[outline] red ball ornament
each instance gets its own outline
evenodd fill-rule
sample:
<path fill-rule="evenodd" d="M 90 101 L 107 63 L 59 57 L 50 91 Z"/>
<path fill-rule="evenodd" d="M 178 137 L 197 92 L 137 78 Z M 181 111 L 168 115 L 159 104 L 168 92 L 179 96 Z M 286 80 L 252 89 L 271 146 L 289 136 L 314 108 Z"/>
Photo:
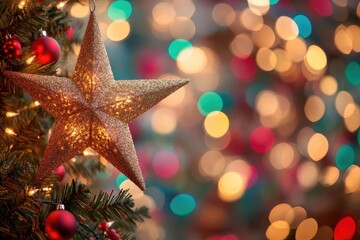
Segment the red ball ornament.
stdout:
<path fill-rule="evenodd" d="M 102 231 L 108 231 L 109 227 L 109 224 L 105 221 L 101 222 L 98 226 L 98 229 Z"/>
<path fill-rule="evenodd" d="M 72 238 L 76 231 L 77 227 L 77 222 L 73 214 L 66 210 L 64 210 L 63 205 L 60 204 L 60 209 L 52 212 L 48 215 L 45 221 L 45 231 L 48 236 L 51 240 L 67 240 Z"/>
<path fill-rule="evenodd" d="M 45 36 L 41 36 L 40 38 L 35 41 L 31 44 L 31 48 L 33 51 L 35 55 L 35 60 L 43 65 L 58 61 L 60 57 L 61 49 L 60 51 L 60 46 L 57 41 L 53 38 Z"/>
<path fill-rule="evenodd" d="M 62 165 L 58 167 L 55 171 L 55 173 L 58 177 L 58 181 L 60 182 L 64 179 L 65 173 L 65 169 L 64 165 Z"/>
<path fill-rule="evenodd" d="M 3 45 L 2 47 L 3 51 L 4 54 L 7 59 L 13 59 L 19 57 L 21 54 L 21 46 L 20 42 L 14 39 L 8 39 Z"/>

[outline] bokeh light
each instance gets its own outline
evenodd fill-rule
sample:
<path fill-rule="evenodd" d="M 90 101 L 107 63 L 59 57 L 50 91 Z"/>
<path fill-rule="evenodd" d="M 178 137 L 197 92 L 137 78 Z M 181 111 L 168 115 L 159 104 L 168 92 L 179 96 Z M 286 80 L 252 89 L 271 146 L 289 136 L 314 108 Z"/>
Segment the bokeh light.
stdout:
<path fill-rule="evenodd" d="M 163 150 L 165 151 L 163 151 L 157 152 L 153 158 L 152 163 L 153 170 L 156 175 L 162 178 L 168 179 L 173 177 L 176 176 L 179 170 L 179 162 L 176 155 L 172 152 Z"/>
<path fill-rule="evenodd" d="M 306 219 L 302 222 L 301 222 L 296 231 L 296 233 L 295 238 L 298 240 L 311 240 L 316 234 L 318 230 L 318 225 L 317 221 L 313 218 L 310 218 Z"/>
<path fill-rule="evenodd" d="M 289 168 L 295 164 L 299 159 L 299 155 L 295 147 L 288 143 L 284 142 L 285 143 L 280 143 L 276 145 L 271 149 L 269 158 L 270 160 L 271 165 L 276 169 L 285 169 Z"/>
<path fill-rule="evenodd" d="M 194 198 L 194 197 L 189 194 L 187 194 L 183 193 L 176 196 L 172 199 L 170 203 L 170 207 L 172 211 L 175 215 L 181 216 L 185 216 L 188 215 L 193 212 L 196 207 L 196 202 Z"/>
<path fill-rule="evenodd" d="M 340 173 L 339 169 L 333 166 L 329 166 L 325 168 L 320 179 L 319 178 L 321 184 L 328 187 L 334 185 L 337 181 L 339 179 Z"/>
<path fill-rule="evenodd" d="M 180 52 L 187 48 L 191 48 L 192 46 L 191 42 L 188 41 L 184 39 L 174 39 L 170 44 L 168 48 L 169 55 L 175 60 L 177 60 L 178 56 L 179 56 Z"/>
<path fill-rule="evenodd" d="M 216 111 L 209 113 L 206 117 L 204 123 L 204 127 L 206 131 L 206 133 L 212 137 L 217 138 L 219 138 L 225 135 L 229 128 L 229 120 L 227 116 L 223 112 L 217 111 Z"/>
<path fill-rule="evenodd" d="M 315 70 L 321 70 L 325 68 L 327 64 L 327 58 L 325 53 L 320 47 L 315 45 L 311 45 L 308 49 L 307 53 L 306 54 L 305 61 L 309 66 L 310 67 Z"/>
<path fill-rule="evenodd" d="M 305 161 L 307 162 L 304 162 L 299 166 L 297 174 L 297 179 L 301 187 L 308 189 L 314 187 L 318 182 L 319 176 L 319 172 L 317 167 L 314 162 L 309 161 Z"/>
<path fill-rule="evenodd" d="M 345 75 L 349 83 L 355 86 L 360 85 L 360 67 L 359 63 L 353 61 L 349 63 L 348 63 L 345 69 Z"/>
<path fill-rule="evenodd" d="M 312 32 L 312 25 L 308 17 L 304 15 L 300 14 L 301 15 L 296 15 L 293 19 L 297 25 L 299 30 L 299 36 L 303 38 L 305 38 L 309 37 Z"/>
<path fill-rule="evenodd" d="M 252 131 L 252 132 L 250 136 L 250 144 L 253 149 L 258 153 L 262 154 L 268 152 L 271 148 L 275 140 L 272 130 L 266 127 L 259 127 Z"/>
<path fill-rule="evenodd" d="M 153 129 L 156 133 L 163 134 L 169 134 L 173 132 L 176 128 L 177 124 L 177 117 L 174 111 L 168 108 L 157 108 L 153 113 L 151 117 L 151 125 Z"/>
<path fill-rule="evenodd" d="M 290 228 L 289 224 L 285 221 L 278 221 L 271 223 L 271 224 L 266 231 L 266 236 L 267 238 L 272 240 L 279 239 L 286 239 L 290 232 Z"/>
<path fill-rule="evenodd" d="M 327 75 L 322 78 L 320 82 L 320 90 L 321 90 L 323 94 L 330 96 L 334 95 L 337 92 L 338 86 L 337 80 L 332 76 L 331 75 Z"/>
<path fill-rule="evenodd" d="M 325 157 L 329 149 L 329 144 L 327 138 L 323 135 L 319 133 L 315 133 L 310 139 L 307 147 L 308 153 L 311 159 L 315 160 L 313 161 L 318 161 Z"/>
<path fill-rule="evenodd" d="M 123 20 L 118 20 L 111 23 L 110 24 L 107 29 L 107 36 L 110 40 L 115 41 L 119 41 L 123 40 L 129 35 L 130 31 L 130 25 L 127 21 Z"/>
<path fill-rule="evenodd" d="M 337 224 L 334 231 L 334 240 L 338 240 L 353 239 L 356 229 L 356 224 L 353 218 L 348 216 L 340 220 Z"/>
<path fill-rule="evenodd" d="M 114 21 L 117 20 L 125 20 L 129 18 L 132 12 L 132 7 L 130 2 L 125 0 L 118 0 L 114 2 L 109 6 L 108 13 L 109 18 Z"/>
<path fill-rule="evenodd" d="M 207 66 L 208 58 L 205 53 L 202 49 L 197 47 L 192 47 L 194 48 L 186 48 L 182 51 L 180 53 L 178 56 L 177 61 L 177 65 L 179 69 L 185 73 L 190 74 L 194 74 L 202 72 L 206 67 Z"/>
<path fill-rule="evenodd" d="M 275 29 L 278 36 L 284 40 L 291 40 L 296 38 L 299 34 L 299 30 L 298 26 L 294 20 L 286 16 L 282 16 L 278 18 L 275 23 Z"/>
<path fill-rule="evenodd" d="M 223 107 L 223 103 L 222 99 L 219 94 L 218 94 L 214 92 L 206 92 L 199 98 L 198 103 L 197 105 L 200 112 L 203 116 L 207 116 L 210 113 L 214 111 L 221 111 Z"/>
<path fill-rule="evenodd" d="M 71 16 L 75 17 L 76 18 L 82 18 L 86 17 L 89 13 L 89 7 L 85 5 L 78 3 L 74 3 L 71 7 L 70 12 Z"/>
<path fill-rule="evenodd" d="M 236 172 L 228 172 L 221 176 L 219 180 L 218 185 L 218 189 L 219 197 L 223 200 L 229 202 L 234 201 L 238 199 L 243 195 L 246 188 L 245 184 L 246 184 L 242 176 Z"/>
<path fill-rule="evenodd" d="M 202 175 L 208 177 L 217 177 L 217 176 L 221 175 L 225 167 L 226 162 L 225 158 L 221 152 L 213 150 L 212 150 L 203 154 L 199 161 L 199 170 Z"/>
<path fill-rule="evenodd" d="M 313 95 L 309 97 L 308 97 L 306 102 L 305 104 L 304 111 L 306 116 L 311 122 L 315 122 L 321 119 L 323 116 L 325 112 L 325 104 L 323 100 L 318 96 L 317 95 Z"/>
<path fill-rule="evenodd" d="M 336 153 L 335 160 L 337 165 L 339 169 L 344 170 L 345 170 L 353 164 L 354 164 L 356 155 L 355 156 L 355 152 L 352 146 L 345 144 L 340 147 Z"/>

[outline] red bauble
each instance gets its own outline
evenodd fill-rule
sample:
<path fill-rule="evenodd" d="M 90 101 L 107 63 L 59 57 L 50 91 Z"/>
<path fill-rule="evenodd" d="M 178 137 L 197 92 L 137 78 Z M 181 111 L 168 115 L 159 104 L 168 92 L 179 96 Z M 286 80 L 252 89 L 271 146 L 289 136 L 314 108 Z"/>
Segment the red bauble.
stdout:
<path fill-rule="evenodd" d="M 102 231 L 108 231 L 109 227 L 109 224 L 105 221 L 101 222 L 98 226 L 98 229 Z"/>
<path fill-rule="evenodd" d="M 108 231 L 107 229 L 107 234 L 109 239 L 112 240 L 121 240 L 120 236 L 116 231 L 115 229 L 109 229 Z"/>
<path fill-rule="evenodd" d="M 31 48 L 33 51 L 35 55 L 35 60 L 43 65 L 58 61 L 60 57 L 61 49 L 60 51 L 60 46 L 57 41 L 53 38 L 45 36 L 41 36 L 40 38 L 35 41 L 31 44 Z"/>
<path fill-rule="evenodd" d="M 65 169 L 64 165 L 59 166 L 55 171 L 55 174 L 58 175 L 58 181 L 60 182 L 64 179 L 65 173 Z"/>
<path fill-rule="evenodd" d="M 48 215 L 45 221 L 45 231 L 48 236 L 51 240 L 67 240 L 71 238 L 72 238 L 76 231 L 77 227 L 77 222 L 73 214 L 66 210 L 55 210 Z"/>
<path fill-rule="evenodd" d="M 20 42 L 14 39 L 9 39 L 3 44 L 2 49 L 3 47 L 3 52 L 6 58 L 9 59 L 13 59 L 19 57 L 21 54 L 21 46 Z"/>

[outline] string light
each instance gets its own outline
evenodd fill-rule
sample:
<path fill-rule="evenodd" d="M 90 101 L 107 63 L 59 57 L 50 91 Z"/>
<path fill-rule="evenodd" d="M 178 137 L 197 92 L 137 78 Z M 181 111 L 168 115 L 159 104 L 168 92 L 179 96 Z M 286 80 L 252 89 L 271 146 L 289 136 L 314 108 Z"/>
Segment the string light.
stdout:
<path fill-rule="evenodd" d="M 52 190 L 52 188 L 50 187 L 45 187 L 41 189 L 43 190 L 41 191 L 45 191 L 48 192 Z"/>
<path fill-rule="evenodd" d="M 9 135 L 17 135 L 13 130 L 9 128 L 5 128 L 5 133 Z"/>
<path fill-rule="evenodd" d="M 61 1 L 63 2 L 59 2 L 57 5 L 57 8 L 60 9 L 64 7 L 67 2 L 68 1 Z"/>
<path fill-rule="evenodd" d="M 10 118 L 11 117 L 17 116 L 18 114 L 19 113 L 11 112 L 6 112 L 6 117 Z"/>
<path fill-rule="evenodd" d="M 27 194 L 28 196 L 32 196 L 40 190 L 38 189 L 32 189 L 28 191 Z"/>
<path fill-rule="evenodd" d="M 19 10 L 20 9 L 24 9 L 26 3 L 25 0 L 22 0 L 18 5 Z"/>
<path fill-rule="evenodd" d="M 26 62 L 28 65 L 32 63 L 35 57 L 35 55 L 34 55 L 30 57 L 26 60 Z"/>

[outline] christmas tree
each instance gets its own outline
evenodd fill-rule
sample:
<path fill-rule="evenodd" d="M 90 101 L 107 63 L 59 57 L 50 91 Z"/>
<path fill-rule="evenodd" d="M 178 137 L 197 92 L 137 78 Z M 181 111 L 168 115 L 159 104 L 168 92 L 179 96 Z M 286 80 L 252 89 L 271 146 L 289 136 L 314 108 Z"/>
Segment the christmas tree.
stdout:
<path fill-rule="evenodd" d="M 91 14 L 76 67 L 72 78 L 47 76 L 54 75 L 61 51 L 69 51 L 69 44 L 76 39 L 68 36 L 71 29 L 68 24 L 67 14 L 61 9 L 66 2 L 46 1 L 31 2 L 23 1 L 17 5 L 15 1 L 7 1 L 1 5 L 0 10 L 7 13 L 1 18 L 2 38 L 1 109 L 2 113 L 1 128 L 3 132 L 1 140 L 1 220 L 2 224 L 0 232 L 1 239 L 46 239 L 46 235 L 51 239 L 84 239 L 89 238 L 126 239 L 131 238 L 137 223 L 141 222 L 149 215 L 146 207 L 135 208 L 134 201 L 126 189 L 115 195 L 102 192 L 92 197 L 88 186 L 76 180 L 64 186 L 58 185 L 65 171 L 75 176 L 90 178 L 104 168 L 99 159 L 88 160 L 84 155 L 69 160 L 87 147 L 92 147 L 105 157 L 142 189 L 145 187 L 127 123 L 157 103 L 172 92 L 186 83 L 186 81 L 146 80 L 116 82 L 113 77 L 95 15 L 95 2 L 90 6 Z M 54 121 L 53 117 L 44 110 L 43 105 L 55 118 L 56 123 L 49 138 L 48 132 Z M 11 81 L 24 88 L 28 93 L 40 101 L 32 99 Z M 42 36 L 37 35 L 40 28 Z M 55 174 L 50 174 L 57 167 Z M 46 36 L 45 31 L 53 37 Z"/>

